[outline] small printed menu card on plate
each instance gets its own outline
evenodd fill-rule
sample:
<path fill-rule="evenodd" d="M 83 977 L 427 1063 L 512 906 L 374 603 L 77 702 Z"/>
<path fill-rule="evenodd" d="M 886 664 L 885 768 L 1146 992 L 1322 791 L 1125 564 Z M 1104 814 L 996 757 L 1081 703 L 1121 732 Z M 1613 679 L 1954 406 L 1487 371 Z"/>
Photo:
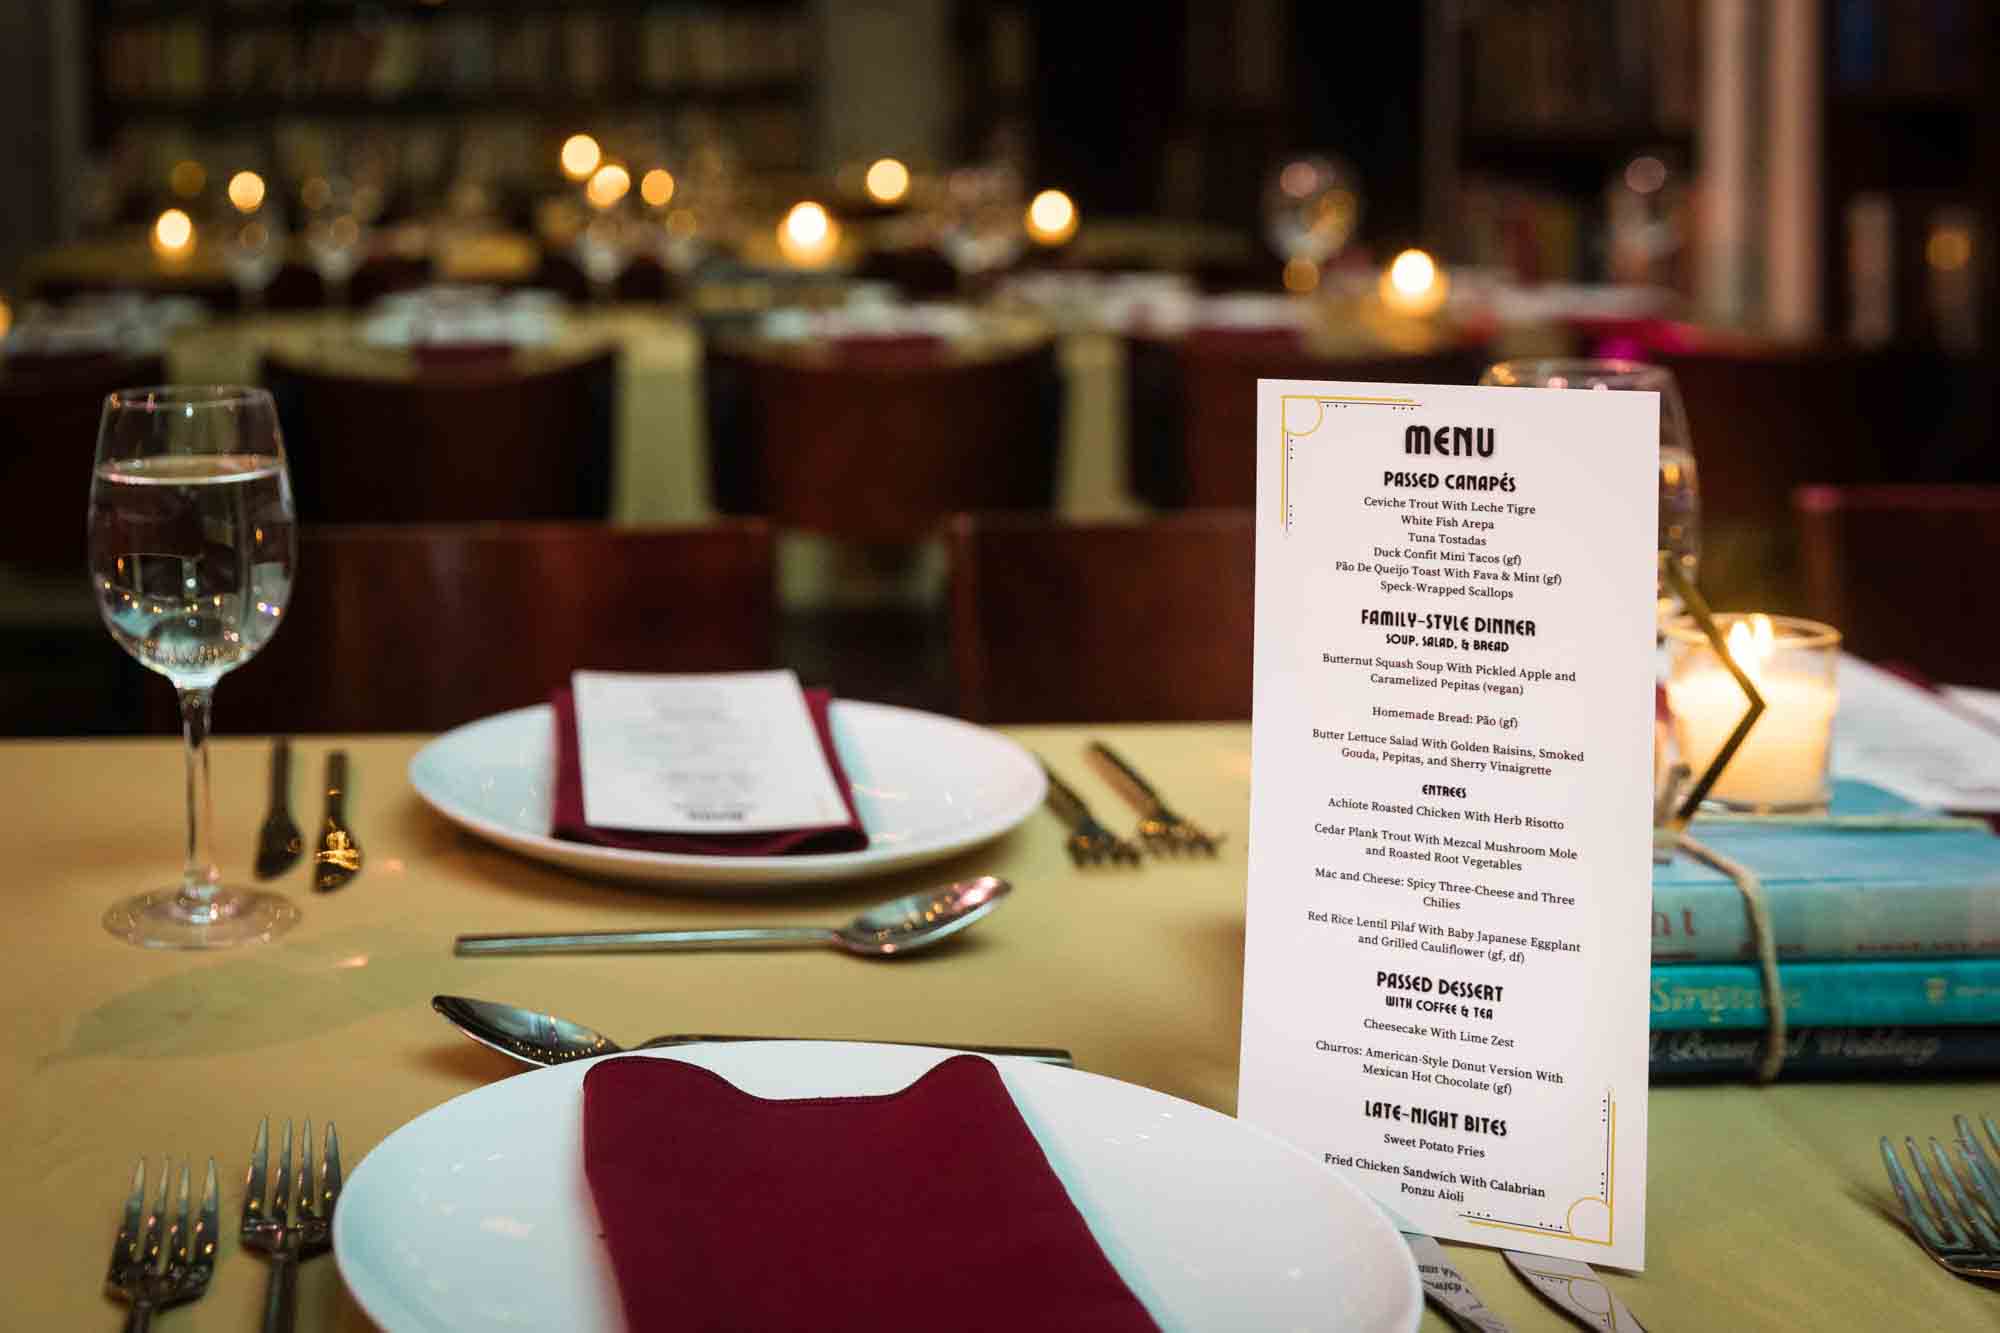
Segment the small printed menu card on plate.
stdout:
<path fill-rule="evenodd" d="M 852 819 L 797 677 L 790 670 L 675 676 L 578 670 L 572 679 L 584 822 L 593 827 L 655 833 L 742 834 L 840 826 Z"/>
<path fill-rule="evenodd" d="M 1656 394 L 1265 381 L 1259 382 L 1253 775 L 1239 1115 L 1319 1156 L 1384 1205 L 1407 1231 L 1638 1270 L 1644 1254 L 1658 440 Z"/>

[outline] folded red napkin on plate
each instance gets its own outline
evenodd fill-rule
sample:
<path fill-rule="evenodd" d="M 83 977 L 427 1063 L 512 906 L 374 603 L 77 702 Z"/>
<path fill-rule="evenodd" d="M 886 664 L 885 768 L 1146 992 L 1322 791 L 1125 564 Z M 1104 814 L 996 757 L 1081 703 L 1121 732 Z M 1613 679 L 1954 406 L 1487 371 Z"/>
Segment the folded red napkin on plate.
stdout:
<path fill-rule="evenodd" d="M 758 856 L 837 853 L 864 850 L 869 840 L 855 809 L 850 784 L 834 745 L 829 722 L 830 690 L 806 688 L 803 693 L 826 761 L 842 797 L 848 818 L 844 824 L 771 832 L 694 834 L 645 832 L 592 827 L 585 820 L 573 690 L 563 686 L 550 697 L 554 716 L 556 761 L 551 833 L 561 839 L 623 849 L 687 855 Z"/>
<path fill-rule="evenodd" d="M 1106 1258 L 1028 1129 L 991 1061 L 955 1055 L 900 1092 L 882 1096 L 768 1100 L 749 1095 L 714 1073 L 676 1060 L 633 1058 L 602 1061 L 585 1073 L 582 1157 L 628 1321 L 633 1330 L 960 1330 L 1155 1330 L 1157 1326 Z"/>

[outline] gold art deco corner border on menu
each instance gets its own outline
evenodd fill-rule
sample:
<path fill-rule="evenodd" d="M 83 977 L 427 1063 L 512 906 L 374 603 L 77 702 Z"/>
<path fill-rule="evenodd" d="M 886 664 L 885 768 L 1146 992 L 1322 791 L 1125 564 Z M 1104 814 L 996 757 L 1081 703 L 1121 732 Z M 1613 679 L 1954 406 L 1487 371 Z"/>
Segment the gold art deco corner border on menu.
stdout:
<path fill-rule="evenodd" d="M 1280 484 L 1280 527 L 1288 532 L 1291 526 L 1291 513 L 1289 491 L 1289 475 L 1293 443 L 1316 432 L 1325 419 L 1327 407 L 1385 406 L 1394 410 L 1410 411 L 1422 406 L 1417 400 L 1405 397 L 1375 396 L 1335 396 L 1312 394 L 1288 394 L 1280 396 L 1281 457 Z M 1290 422 L 1290 405 L 1296 402 L 1314 403 L 1318 410 L 1311 425 L 1299 430 L 1292 429 Z"/>
<path fill-rule="evenodd" d="M 1600 1195 L 1580 1196 L 1566 1207 L 1563 1225 L 1515 1221 L 1472 1212 L 1463 1212 L 1458 1215 L 1471 1225 L 1565 1239 L 1584 1244 L 1611 1246 L 1615 1239 L 1616 1102 L 1611 1090 L 1607 1088 L 1604 1095 L 1602 1119 L 1605 1129 L 1604 1163 Z M 1604 1215 L 1604 1233 L 1602 1237 L 1579 1234 L 1574 1226 L 1577 1208 L 1590 1204 L 1602 1205 Z"/>

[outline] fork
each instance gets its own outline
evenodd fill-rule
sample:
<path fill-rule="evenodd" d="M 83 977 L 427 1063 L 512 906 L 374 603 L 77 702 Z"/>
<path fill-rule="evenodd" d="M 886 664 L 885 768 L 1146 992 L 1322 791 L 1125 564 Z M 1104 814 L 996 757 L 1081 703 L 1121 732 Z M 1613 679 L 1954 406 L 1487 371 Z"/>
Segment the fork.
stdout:
<path fill-rule="evenodd" d="M 145 1213 L 145 1159 L 138 1160 L 106 1277 L 107 1290 L 130 1305 L 125 1327 L 128 1333 L 144 1333 L 156 1309 L 196 1299 L 204 1292 L 212 1276 L 219 1223 L 219 1201 L 215 1163 L 209 1159 L 199 1218 L 190 1226 L 190 1169 L 184 1160 L 179 1172 L 177 1209 L 162 1241 L 162 1229 L 168 1214 L 171 1163 L 163 1158 L 157 1207 Z M 164 1267 L 159 1266 L 164 1247 Z"/>
<path fill-rule="evenodd" d="M 1969 1119 L 1961 1114 L 1954 1119 L 1960 1152 L 1966 1164 L 1963 1182 L 1950 1154 L 1934 1137 L 1929 1140 L 1932 1153 L 1952 1199 L 1947 1205 L 1914 1139 L 1905 1137 L 1904 1146 L 1919 1178 L 1928 1207 L 1916 1197 L 1887 1136 L 1880 1139 L 1880 1150 L 1891 1182 L 1907 1220 L 1926 1252 L 1940 1265 L 1961 1276 L 2000 1280 L 2000 1174 L 1973 1132 Z M 1988 1138 L 2000 1152 L 2000 1132 L 1991 1116 L 1980 1117 Z"/>
<path fill-rule="evenodd" d="M 268 1115 L 259 1125 L 247 1174 L 240 1237 L 242 1245 L 271 1256 L 263 1328 L 266 1333 L 286 1333 L 294 1325 L 296 1271 L 300 1262 L 326 1252 L 330 1244 L 330 1226 L 342 1183 L 337 1133 L 330 1120 L 326 1128 L 323 1171 L 315 1191 L 312 1121 L 305 1120 L 297 1179 L 298 1207 L 295 1215 L 290 1206 L 292 1175 L 292 1121 L 285 1121 L 274 1188 L 267 1208 L 265 1203 L 270 1124 Z"/>
<path fill-rule="evenodd" d="M 1137 835 L 1155 855 L 1189 851 L 1213 856 L 1222 837 L 1208 832 L 1169 809 L 1150 785 L 1126 762 L 1102 742 L 1092 741 L 1087 752 L 1103 764 L 1112 783 L 1141 814 Z"/>
<path fill-rule="evenodd" d="M 1133 843 L 1112 833 L 1096 819 L 1082 799 L 1044 764 L 1043 768 L 1048 782 L 1048 804 L 1072 829 L 1065 845 L 1073 862 L 1080 866 L 1109 862 L 1135 865 L 1141 862 L 1140 852 Z"/>

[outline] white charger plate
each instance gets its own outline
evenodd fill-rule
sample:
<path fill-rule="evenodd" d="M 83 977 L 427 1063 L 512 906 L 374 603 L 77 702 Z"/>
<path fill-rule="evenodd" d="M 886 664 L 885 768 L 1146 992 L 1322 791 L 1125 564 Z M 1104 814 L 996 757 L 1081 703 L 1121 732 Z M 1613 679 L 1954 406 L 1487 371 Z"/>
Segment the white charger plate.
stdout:
<path fill-rule="evenodd" d="M 1407 1333 L 1418 1325 L 1423 1297 L 1411 1253 L 1388 1218 L 1355 1187 L 1304 1153 L 1232 1118 L 1145 1088 L 1082 1072 L 1007 1057 L 994 1060 L 1018 1108 L 1112 1264 L 1167 1330 L 1345 1330 L 1349 1333 Z M 367 1314 L 388 1333 L 539 1328 L 609 1333 L 623 1328 L 622 1314 L 581 1163 L 581 1104 L 585 1061 L 515 1076 L 449 1101 L 393 1132 L 351 1173 L 334 1218 L 334 1249 L 342 1278 Z M 861 1043 L 771 1042 L 690 1047 L 644 1054 L 709 1067 L 749 1093 L 769 1098 L 882 1094 L 907 1086 L 950 1052 Z"/>
<path fill-rule="evenodd" d="M 410 762 L 409 779 L 421 798 L 439 813 L 471 832 L 530 857 L 586 873 L 625 879 L 742 893 L 854 878 L 939 860 L 1007 832 L 1035 812 L 1046 792 L 1046 776 L 1035 758 L 1008 737 L 957 719 L 888 705 L 836 699 L 830 709 L 830 727 L 870 846 L 856 852 L 756 857 L 684 855 L 594 846 L 551 837 L 554 764 L 553 718 L 547 704 L 523 708 L 460 726 L 425 745 Z"/>

